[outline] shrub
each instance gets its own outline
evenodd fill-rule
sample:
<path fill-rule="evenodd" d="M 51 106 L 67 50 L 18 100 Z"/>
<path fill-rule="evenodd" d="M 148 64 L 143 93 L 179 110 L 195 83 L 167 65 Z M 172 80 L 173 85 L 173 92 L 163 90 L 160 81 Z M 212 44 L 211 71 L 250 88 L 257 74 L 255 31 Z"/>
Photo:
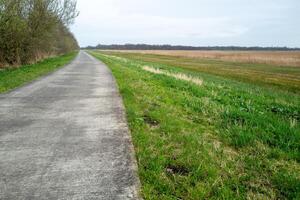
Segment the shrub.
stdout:
<path fill-rule="evenodd" d="M 76 10 L 76 0 L 0 0 L 0 64 L 17 65 L 35 62 L 50 55 L 63 54 L 78 48 L 78 45 L 76 39 L 70 31 L 68 27 L 74 20 L 78 14 Z"/>

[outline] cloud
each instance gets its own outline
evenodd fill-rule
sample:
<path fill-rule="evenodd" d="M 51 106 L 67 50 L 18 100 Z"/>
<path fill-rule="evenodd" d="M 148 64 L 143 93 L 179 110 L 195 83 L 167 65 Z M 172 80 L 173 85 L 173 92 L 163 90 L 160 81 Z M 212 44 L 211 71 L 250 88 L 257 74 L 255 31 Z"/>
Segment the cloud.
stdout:
<path fill-rule="evenodd" d="M 72 29 L 79 35 L 80 42 L 82 38 L 84 41 L 93 40 L 98 37 L 97 42 L 102 42 L 101 38 L 111 38 L 110 42 L 114 42 L 112 38 L 116 38 L 120 41 L 133 42 L 138 42 L 142 43 L 145 40 L 153 39 L 154 41 L 159 38 L 173 38 L 174 40 L 188 38 L 201 39 L 221 37 L 233 37 L 245 33 L 247 28 L 234 24 L 230 18 L 224 17 L 193 18 L 177 17 L 156 16 L 150 15 L 121 12 L 121 8 L 115 4 L 118 0 L 102 0 L 94 4 L 85 4 L 79 5 L 81 9 L 81 15 Z M 95 42 L 90 41 L 81 43 L 83 45 L 87 45 L 87 43 L 91 43 L 95 44 Z M 92 9 L 95 5 L 99 10 Z M 82 34 L 80 30 L 84 30 L 86 33 Z M 86 34 L 90 35 L 88 39 Z"/>
<path fill-rule="evenodd" d="M 299 28 L 295 27 L 297 13 L 295 7 L 297 1 L 289 0 L 266 1 L 250 0 L 241 1 L 237 0 L 226 0 L 222 1 L 212 0 L 188 0 L 184 1 L 180 0 L 142 0 L 78 0 L 78 7 L 80 11 L 80 15 L 72 29 L 79 41 L 81 46 L 92 45 L 99 43 L 161 43 L 196 45 L 214 45 L 218 40 L 218 44 L 245 45 L 264 45 L 263 41 L 269 41 L 265 44 L 272 44 L 272 39 L 278 44 L 287 44 L 300 43 L 300 40 L 289 39 L 289 35 L 293 34 L 288 27 L 295 28 L 294 32 L 299 33 Z M 277 28 L 283 24 L 287 24 L 284 30 Z M 270 34 L 278 37 L 273 39 Z M 276 29 L 276 33 L 270 31 Z M 280 11 L 281 15 L 277 15 Z"/>

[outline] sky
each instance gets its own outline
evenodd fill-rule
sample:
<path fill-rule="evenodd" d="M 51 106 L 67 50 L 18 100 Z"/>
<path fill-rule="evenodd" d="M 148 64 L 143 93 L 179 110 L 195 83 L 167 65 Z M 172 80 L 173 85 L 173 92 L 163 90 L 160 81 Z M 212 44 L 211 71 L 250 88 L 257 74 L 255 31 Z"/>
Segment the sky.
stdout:
<path fill-rule="evenodd" d="M 129 43 L 185 45 L 198 46 L 277 46 L 300 47 L 300 0 L 77 0 L 77 8 L 80 14 L 71 27 L 72 32 L 74 33 L 81 47 L 100 44 L 124 44 Z"/>

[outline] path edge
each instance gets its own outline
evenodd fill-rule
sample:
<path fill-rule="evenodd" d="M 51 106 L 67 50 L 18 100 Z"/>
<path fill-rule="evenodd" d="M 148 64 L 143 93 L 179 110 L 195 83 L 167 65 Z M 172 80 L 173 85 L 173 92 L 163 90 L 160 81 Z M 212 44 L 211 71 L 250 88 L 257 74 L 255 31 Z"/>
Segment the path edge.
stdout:
<path fill-rule="evenodd" d="M 138 168 L 137 159 L 133 143 L 132 135 L 129 127 L 126 113 L 126 109 L 124 104 L 122 94 L 121 96 L 119 86 L 110 68 L 104 63 L 99 59 L 90 54 L 86 51 L 81 51 L 90 57 L 96 60 L 105 66 L 106 66 L 113 79 L 113 81 L 118 92 L 118 96 L 119 96 L 121 100 L 120 107 L 121 105 L 122 115 L 122 121 L 126 124 L 125 127 L 126 133 L 128 137 L 129 143 L 130 158 L 131 164 L 131 169 L 132 169 L 135 176 L 134 191 L 133 190 L 134 199 L 141 200 L 143 200 L 141 191 L 142 187 L 139 176 L 138 172 Z"/>

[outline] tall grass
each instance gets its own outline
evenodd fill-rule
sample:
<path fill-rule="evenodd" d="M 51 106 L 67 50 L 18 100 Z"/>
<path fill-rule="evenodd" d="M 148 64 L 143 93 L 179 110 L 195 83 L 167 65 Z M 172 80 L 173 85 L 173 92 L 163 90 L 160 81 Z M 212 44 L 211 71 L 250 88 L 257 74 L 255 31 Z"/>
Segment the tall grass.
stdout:
<path fill-rule="evenodd" d="M 300 51 L 200 51 L 196 50 L 196 51 L 172 50 L 124 50 L 121 52 L 138 53 L 145 54 L 162 55 L 175 56 L 195 58 L 202 58 L 219 60 L 228 61 L 248 63 L 252 63 L 269 64 L 279 66 L 291 66 L 300 67 Z"/>

